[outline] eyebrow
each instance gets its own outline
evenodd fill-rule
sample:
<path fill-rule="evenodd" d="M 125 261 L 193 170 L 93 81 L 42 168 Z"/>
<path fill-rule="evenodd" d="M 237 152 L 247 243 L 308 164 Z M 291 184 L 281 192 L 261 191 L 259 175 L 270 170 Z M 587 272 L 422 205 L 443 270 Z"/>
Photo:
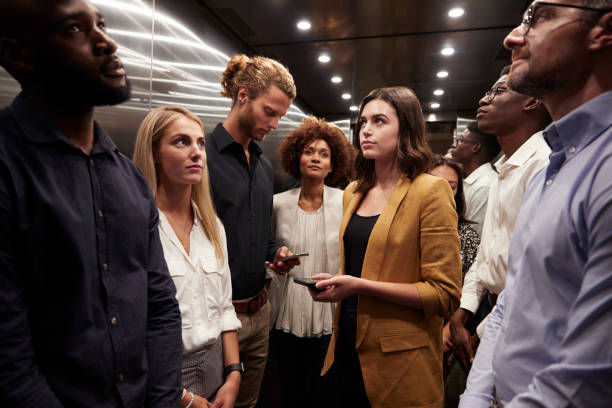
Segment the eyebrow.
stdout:
<path fill-rule="evenodd" d="M 70 20 L 76 20 L 81 19 L 85 17 L 87 17 L 87 13 L 83 11 L 77 11 L 79 12 L 74 12 L 61 17 L 56 21 L 56 25 L 60 25 Z M 96 18 L 101 20 L 105 18 L 104 17 L 103 14 L 99 11 L 96 10 L 95 14 Z"/>

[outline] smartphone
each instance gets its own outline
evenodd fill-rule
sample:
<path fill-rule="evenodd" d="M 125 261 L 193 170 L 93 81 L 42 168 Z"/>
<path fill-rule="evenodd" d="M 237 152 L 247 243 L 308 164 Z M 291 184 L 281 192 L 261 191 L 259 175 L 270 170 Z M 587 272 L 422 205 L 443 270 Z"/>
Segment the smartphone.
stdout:
<path fill-rule="evenodd" d="M 300 257 L 307 256 L 310 254 L 308 253 L 297 253 L 299 254 L 295 254 L 282 258 L 279 259 L 275 262 L 284 262 L 290 260 L 297 259 Z"/>
<path fill-rule="evenodd" d="M 306 286 L 311 288 L 317 291 L 322 291 L 325 289 L 320 289 L 316 287 L 317 280 L 315 280 L 307 278 L 294 278 L 294 282 L 298 284 Z"/>

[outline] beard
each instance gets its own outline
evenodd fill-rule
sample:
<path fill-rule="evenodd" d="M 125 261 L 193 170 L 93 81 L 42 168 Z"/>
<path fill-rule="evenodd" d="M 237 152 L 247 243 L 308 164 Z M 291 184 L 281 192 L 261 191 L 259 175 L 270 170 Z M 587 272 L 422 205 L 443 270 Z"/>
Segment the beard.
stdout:
<path fill-rule="evenodd" d="M 258 141 L 264 138 L 257 139 L 257 135 L 255 123 L 255 120 L 252 107 L 249 102 L 247 110 L 239 117 L 239 127 L 242 133 Z"/>
<path fill-rule="evenodd" d="M 538 67 L 533 60 L 528 64 L 522 63 L 528 67 L 523 67 L 523 71 L 516 71 L 512 66 L 509 74 L 508 83 L 511 89 L 522 94 L 538 98 L 551 93 L 557 92 L 565 87 L 570 80 L 572 70 L 565 67 L 559 62 L 555 63 L 549 60 L 546 63 L 549 67 Z"/>
<path fill-rule="evenodd" d="M 91 73 L 57 60 L 53 61 L 49 60 L 33 74 L 36 78 L 34 86 L 38 88 L 37 92 L 44 94 L 51 100 L 63 106 L 71 108 L 87 108 L 95 106 L 114 105 L 128 101 L 131 95 L 131 83 L 126 76 L 124 84 L 117 86 L 106 83 L 100 72 Z"/>

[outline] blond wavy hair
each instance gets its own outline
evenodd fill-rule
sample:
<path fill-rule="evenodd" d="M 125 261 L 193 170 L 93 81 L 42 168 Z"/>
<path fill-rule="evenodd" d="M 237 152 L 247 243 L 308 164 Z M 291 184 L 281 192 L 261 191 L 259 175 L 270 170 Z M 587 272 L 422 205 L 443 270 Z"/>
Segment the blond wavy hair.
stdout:
<path fill-rule="evenodd" d="M 277 61 L 269 58 L 259 56 L 249 57 L 246 55 L 242 54 L 240 55 L 234 55 L 230 60 L 221 78 L 221 84 L 223 88 L 221 95 L 232 99 L 232 107 L 235 103 L 241 86 L 245 86 L 249 93 L 249 98 L 255 99 L 267 90 L 271 85 L 275 85 L 287 95 L 292 101 L 296 96 L 296 89 L 293 78 L 286 67 Z"/>
<path fill-rule="evenodd" d="M 197 122 L 204 133 L 203 124 L 199 118 L 187 109 L 179 106 L 163 106 L 154 109 L 145 117 L 138 131 L 134 150 L 133 161 L 141 170 L 155 197 L 157 196 L 158 177 L 154 159 L 154 153 L 158 148 L 165 129 L 175 120 L 182 116 Z M 208 168 L 204 166 L 200 182 L 192 186 L 191 198 L 199 210 L 200 218 L 205 234 L 213 245 L 217 259 L 221 265 L 225 262 L 223 248 L 221 242 L 216 212 L 215 212 L 210 189 Z"/>

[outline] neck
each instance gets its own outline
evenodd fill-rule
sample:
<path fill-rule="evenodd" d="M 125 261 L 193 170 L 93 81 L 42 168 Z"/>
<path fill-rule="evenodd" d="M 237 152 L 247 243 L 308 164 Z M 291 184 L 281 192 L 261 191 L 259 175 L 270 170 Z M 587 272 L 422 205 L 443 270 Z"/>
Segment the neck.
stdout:
<path fill-rule="evenodd" d="M 168 183 L 160 181 L 157 187 L 157 191 L 155 199 L 158 207 L 162 212 L 178 215 L 186 215 L 191 214 L 191 198 L 192 186 L 174 183 Z"/>
<path fill-rule="evenodd" d="M 600 75 L 592 75 L 583 81 L 576 81 L 563 87 L 557 91 L 543 96 L 542 99 L 550 114 L 553 121 L 557 121 L 565 116 L 575 109 L 611 89 L 612 89 L 612 80 L 610 75 L 607 73 Z M 606 65 L 606 70 L 609 69 L 610 65 Z"/>
<path fill-rule="evenodd" d="M 53 124 L 67 139 L 71 143 L 82 150 L 85 154 L 89 155 L 93 149 L 94 139 L 94 122 L 93 118 L 94 112 L 94 107 L 85 107 L 81 108 L 69 107 L 52 101 L 45 97 L 34 92 L 27 92 L 26 95 L 29 101 L 35 105 L 42 113 L 44 113 Z"/>
<path fill-rule="evenodd" d="M 474 160 L 470 160 L 469 162 L 464 165 L 464 170 L 465 172 L 468 176 L 479 167 L 484 163 L 480 163 Z"/>
<path fill-rule="evenodd" d="M 541 130 L 541 125 L 529 122 L 523 122 L 522 125 L 514 129 L 504 133 L 497 133 L 497 139 L 502 150 L 507 158 L 511 157 L 532 135 Z"/>
<path fill-rule="evenodd" d="M 324 184 L 324 179 L 315 179 L 303 177 L 301 179 L 301 190 L 300 197 L 308 201 L 313 201 L 318 200 L 323 198 Z"/>
<path fill-rule="evenodd" d="M 252 138 L 241 129 L 240 122 L 240 115 L 238 110 L 237 105 L 234 105 L 231 110 L 225 121 L 223 122 L 223 126 L 236 142 L 242 145 L 245 152 L 248 152 L 248 146 Z"/>
<path fill-rule="evenodd" d="M 401 176 L 401 173 L 399 169 L 395 160 L 389 161 L 375 160 L 375 171 L 376 185 L 385 190 L 389 190 L 394 187 Z"/>

